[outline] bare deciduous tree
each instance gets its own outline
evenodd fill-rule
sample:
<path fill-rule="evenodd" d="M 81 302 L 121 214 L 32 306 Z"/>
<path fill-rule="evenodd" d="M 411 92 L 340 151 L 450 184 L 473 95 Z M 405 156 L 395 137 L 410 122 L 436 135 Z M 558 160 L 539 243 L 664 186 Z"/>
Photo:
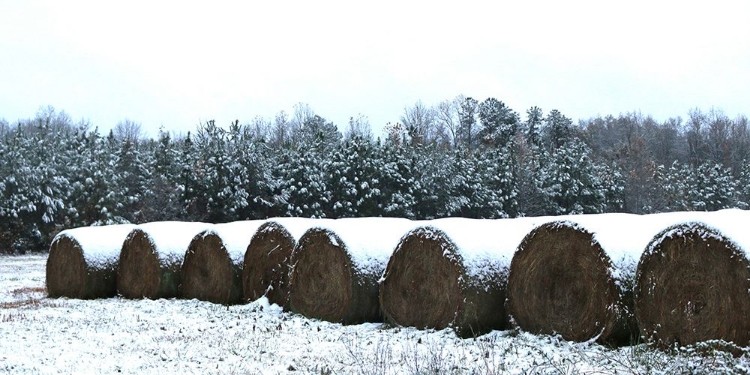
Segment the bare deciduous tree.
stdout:
<path fill-rule="evenodd" d="M 436 108 L 436 119 L 439 132 L 448 137 L 447 141 L 455 148 L 458 144 L 458 138 L 457 136 L 459 123 L 458 118 L 458 114 L 456 100 L 445 100 L 439 103 Z"/>
<path fill-rule="evenodd" d="M 400 119 L 411 139 L 412 144 L 417 145 L 429 144 L 435 141 L 435 122 L 436 117 L 434 109 L 426 107 L 420 100 L 411 107 L 406 107 L 403 114 Z"/>
<path fill-rule="evenodd" d="M 359 137 L 368 140 L 372 140 L 373 135 L 370 123 L 368 117 L 359 113 L 356 117 L 350 117 L 348 127 L 345 132 L 345 139 L 351 139 L 355 137 Z"/>
<path fill-rule="evenodd" d="M 142 129 L 141 123 L 136 122 L 129 119 L 125 119 L 125 120 L 118 122 L 113 130 L 114 135 L 116 139 L 123 141 L 129 141 L 130 143 L 137 144 L 144 136 Z"/>

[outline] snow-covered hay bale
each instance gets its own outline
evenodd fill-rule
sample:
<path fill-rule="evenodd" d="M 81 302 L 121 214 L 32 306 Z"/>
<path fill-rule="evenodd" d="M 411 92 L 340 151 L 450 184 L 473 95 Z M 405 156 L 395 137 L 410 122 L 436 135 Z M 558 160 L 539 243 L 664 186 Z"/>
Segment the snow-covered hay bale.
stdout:
<path fill-rule="evenodd" d="M 66 230 L 59 233 L 52 241 L 46 267 L 46 284 L 49 297 L 63 297 L 84 299 L 105 298 L 116 295 L 116 274 L 119 255 L 122 244 L 128 234 L 136 226 L 132 225 L 113 225 L 109 226 L 85 227 Z"/>
<path fill-rule="evenodd" d="M 478 335 L 493 329 L 501 329 L 505 327 L 507 319 L 504 306 L 508 269 L 514 252 L 524 235 L 534 227 L 534 219 L 525 219 L 499 220 L 443 219 L 424 222 L 422 226 L 411 231 L 401 239 L 389 261 L 381 283 L 380 300 L 386 321 L 403 326 L 440 329 L 452 326 L 460 336 Z"/>
<path fill-rule="evenodd" d="M 247 247 L 244 258 L 244 265 L 242 275 L 243 292 L 245 301 L 254 301 L 261 297 L 266 296 L 269 302 L 283 307 L 287 306 L 289 277 L 291 266 L 291 255 L 299 239 L 318 220 L 302 218 L 278 218 L 266 222 L 256 231 Z"/>
<path fill-rule="evenodd" d="M 750 248 L 750 212 L 737 210 L 728 210 L 707 214 L 700 220 L 670 227 L 655 237 L 644 253 L 638 266 L 635 290 L 635 310 L 642 335 L 664 348 L 674 344 L 688 345 L 707 340 L 726 340 L 741 346 L 750 345 L 750 275 L 748 255 Z"/>
<path fill-rule="evenodd" d="M 566 339 L 576 341 L 586 341 L 596 338 L 602 341 L 618 344 L 626 344 L 636 340 L 638 332 L 633 310 L 633 287 L 637 262 L 651 238 L 670 223 L 676 221 L 678 216 L 671 214 L 641 216 L 624 214 L 566 216 L 537 227 L 524 238 L 512 260 L 508 284 L 508 310 L 514 322 L 522 329 L 534 333 L 559 334 Z"/>
<path fill-rule="evenodd" d="M 124 241 L 120 254 L 117 276 L 117 292 L 127 298 L 148 298 L 152 299 L 176 297 L 181 280 L 181 269 L 183 260 L 188 247 L 193 238 L 202 231 L 209 228 L 211 224 L 184 222 L 155 222 L 140 225 L 133 229 Z"/>
<path fill-rule="evenodd" d="M 317 225 L 306 232 L 299 241 L 292 255 L 293 268 L 290 276 L 289 291 L 289 306 L 292 311 L 313 318 L 347 324 L 382 321 L 378 299 L 378 281 L 382 275 L 389 257 L 402 235 L 414 227 L 411 221 L 403 219 L 381 218 L 368 218 L 366 219 L 340 219 Z"/>
<path fill-rule="evenodd" d="M 241 280 L 244 255 L 253 234 L 264 221 L 239 221 L 225 224 L 217 224 L 213 228 L 207 229 L 195 236 L 190 243 L 186 252 L 181 270 L 182 278 L 178 290 L 178 298 L 195 299 L 228 305 L 240 303 L 242 299 L 242 285 Z"/>

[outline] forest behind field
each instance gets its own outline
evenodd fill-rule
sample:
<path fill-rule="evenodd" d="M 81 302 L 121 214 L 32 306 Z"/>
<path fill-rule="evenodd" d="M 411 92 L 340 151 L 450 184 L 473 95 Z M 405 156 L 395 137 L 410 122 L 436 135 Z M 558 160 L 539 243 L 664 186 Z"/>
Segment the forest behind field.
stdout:
<path fill-rule="evenodd" d="M 12 123 L 0 121 L 0 252 L 46 251 L 53 236 L 62 229 L 95 224 L 173 220 L 219 222 L 289 216 L 341 218 L 346 217 L 383 216 L 428 219 L 454 216 L 484 218 L 614 212 L 645 213 L 690 210 L 715 210 L 732 207 L 748 208 L 750 201 L 750 131 L 747 116 L 730 117 L 718 110 L 692 110 L 685 116 L 659 121 L 640 113 L 599 116 L 575 122 L 557 110 L 546 111 L 534 106 L 520 114 L 495 97 L 480 101 L 464 95 L 429 106 L 419 102 L 406 108 L 398 120 L 386 125 L 384 133 L 375 137 L 366 116 L 352 117 L 348 124 L 333 124 L 304 104 L 297 104 L 291 114 L 281 111 L 272 119 L 258 117 L 246 123 L 217 124 L 211 120 L 182 135 L 160 130 L 156 137 L 146 136 L 139 123 L 125 119 L 106 134 L 87 121 L 74 121 L 66 112 L 42 107 L 34 117 Z"/>

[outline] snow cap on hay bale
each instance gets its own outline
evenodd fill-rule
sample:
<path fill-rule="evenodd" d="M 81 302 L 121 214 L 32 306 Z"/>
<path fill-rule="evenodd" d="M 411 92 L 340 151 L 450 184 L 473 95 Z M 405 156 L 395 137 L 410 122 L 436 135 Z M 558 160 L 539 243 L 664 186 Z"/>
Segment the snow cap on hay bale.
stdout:
<path fill-rule="evenodd" d="M 363 218 L 361 219 L 338 219 L 311 228 L 302 236 L 292 254 L 293 267 L 290 275 L 289 292 L 289 306 L 292 311 L 313 318 L 347 324 L 382 321 L 378 300 L 378 281 L 392 252 L 402 235 L 414 227 L 413 222 L 405 219 L 383 218 Z"/>
<path fill-rule="evenodd" d="M 261 297 L 266 296 L 270 304 L 276 304 L 283 307 L 287 306 L 289 276 L 291 265 L 291 254 L 298 241 L 307 230 L 317 223 L 323 223 L 323 219 L 291 218 L 276 218 L 266 222 L 258 228 L 246 249 L 242 274 L 242 281 L 244 301 L 254 301 Z"/>
<path fill-rule="evenodd" d="M 587 341 L 595 338 L 614 344 L 626 344 L 631 342 L 639 335 L 633 312 L 633 287 L 637 262 L 651 238 L 670 223 L 677 221 L 679 216 L 672 214 L 647 215 L 615 214 L 575 215 L 559 217 L 536 228 L 527 235 L 521 243 L 511 263 L 508 285 L 508 311 L 514 322 L 521 328 L 532 333 L 559 334 L 566 339 L 576 341 Z"/>
<path fill-rule="evenodd" d="M 536 222 L 534 218 L 483 220 L 449 218 L 423 222 L 422 226 L 411 231 L 402 238 L 389 261 L 381 282 L 380 299 L 385 319 L 392 323 L 404 326 L 441 329 L 452 326 L 459 335 L 466 337 L 505 327 L 507 319 L 504 306 L 508 269 L 514 252 L 524 235 L 533 228 Z"/>
<path fill-rule="evenodd" d="M 181 274 L 181 268 L 185 253 L 192 239 L 203 230 L 210 228 L 211 224 L 188 222 L 153 222 L 139 225 L 131 231 L 123 243 L 120 255 L 117 277 L 117 292 L 127 298 L 148 298 L 152 299 L 177 297 Z"/>
<path fill-rule="evenodd" d="M 59 233 L 52 241 L 46 267 L 46 284 L 49 297 L 63 297 L 84 299 L 103 298 L 116 296 L 116 273 L 119 255 L 124 239 L 136 225 L 124 224 L 106 226 L 84 227 L 65 230 Z"/>
<path fill-rule="evenodd" d="M 227 305 L 240 303 L 242 299 L 242 286 L 241 279 L 244 254 L 252 237 L 264 221 L 241 221 L 216 225 L 203 231 L 194 237 L 188 246 L 181 269 L 182 278 L 178 290 L 178 297 L 186 299 L 197 299 Z"/>
<path fill-rule="evenodd" d="M 750 274 L 748 256 L 750 249 L 750 212 L 738 210 L 725 210 L 705 214 L 698 220 L 673 226 L 656 235 L 642 256 L 637 270 L 635 292 L 635 311 L 642 334 L 645 338 L 655 341 L 658 346 L 665 348 L 674 344 L 688 345 L 707 340 L 726 340 L 743 347 L 750 343 Z"/>

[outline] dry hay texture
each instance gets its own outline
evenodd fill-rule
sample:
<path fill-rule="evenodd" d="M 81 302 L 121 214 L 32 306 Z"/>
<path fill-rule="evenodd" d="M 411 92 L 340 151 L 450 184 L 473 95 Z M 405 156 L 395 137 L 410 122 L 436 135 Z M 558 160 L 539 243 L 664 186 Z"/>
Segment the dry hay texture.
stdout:
<path fill-rule="evenodd" d="M 247 248 L 244 259 L 244 264 L 242 272 L 242 287 L 245 301 L 253 301 L 265 295 L 271 303 L 286 307 L 288 299 L 288 291 L 290 264 L 291 255 L 296 244 L 295 240 L 288 230 L 278 223 L 271 221 L 261 225 L 251 240 Z"/>
<path fill-rule="evenodd" d="M 469 275 L 457 247 L 443 231 L 430 227 L 420 227 L 410 232 L 400 241 L 388 263 L 382 281 L 379 297 L 385 320 L 394 324 L 410 327 L 440 329 L 451 327 L 461 336 L 466 337 L 475 336 L 496 329 L 503 329 L 507 322 L 504 306 L 507 275 L 507 267 L 494 267 L 492 275 L 484 275 L 485 282 L 480 282 Z"/>
<path fill-rule="evenodd" d="M 86 261 L 82 248 L 79 242 L 69 236 L 57 236 L 51 245 L 46 267 L 46 284 L 49 297 L 63 297 L 83 299 L 91 299 L 112 297 L 116 295 L 116 280 L 117 264 L 113 262 L 102 266 L 96 267 Z"/>
<path fill-rule="evenodd" d="M 513 320 L 523 330 L 534 333 L 559 334 L 565 339 L 575 341 L 587 341 L 597 337 L 599 341 L 617 344 L 627 344 L 638 334 L 632 311 L 632 290 L 622 290 L 616 283 L 612 275 L 612 263 L 592 234 L 586 230 L 566 222 L 551 222 L 535 228 L 523 239 L 512 260 L 508 282 L 508 311 Z"/>
<path fill-rule="evenodd" d="M 132 299 L 143 298 L 155 299 L 162 298 L 173 298 L 177 296 L 181 275 L 181 267 L 182 259 L 170 257 L 160 257 L 150 236 L 141 229 L 135 229 L 126 237 L 121 250 L 117 275 L 117 290 L 123 297 Z"/>
<path fill-rule="evenodd" d="M 378 280 L 380 273 L 365 272 L 354 262 L 343 241 L 331 230 L 319 228 L 311 228 L 301 237 L 292 254 L 291 262 L 293 266 L 289 282 L 289 306 L 292 311 L 311 318 L 346 324 L 382 321 L 378 304 Z"/>
<path fill-rule="evenodd" d="M 699 223 L 688 223 L 669 228 L 657 235 L 642 256 L 637 269 L 635 292 L 635 311 L 643 337 L 655 341 L 659 347 L 666 348 L 674 344 L 688 345 L 707 340 L 721 339 L 742 346 L 750 345 L 750 271 L 747 257 L 734 243 L 717 231 Z"/>
<path fill-rule="evenodd" d="M 185 254 L 181 270 L 181 282 L 178 287 L 178 298 L 195 299 L 227 305 L 240 303 L 242 299 L 242 287 L 241 283 L 242 265 L 234 263 L 221 237 L 213 231 L 208 230 L 198 234 L 192 240 Z"/>

